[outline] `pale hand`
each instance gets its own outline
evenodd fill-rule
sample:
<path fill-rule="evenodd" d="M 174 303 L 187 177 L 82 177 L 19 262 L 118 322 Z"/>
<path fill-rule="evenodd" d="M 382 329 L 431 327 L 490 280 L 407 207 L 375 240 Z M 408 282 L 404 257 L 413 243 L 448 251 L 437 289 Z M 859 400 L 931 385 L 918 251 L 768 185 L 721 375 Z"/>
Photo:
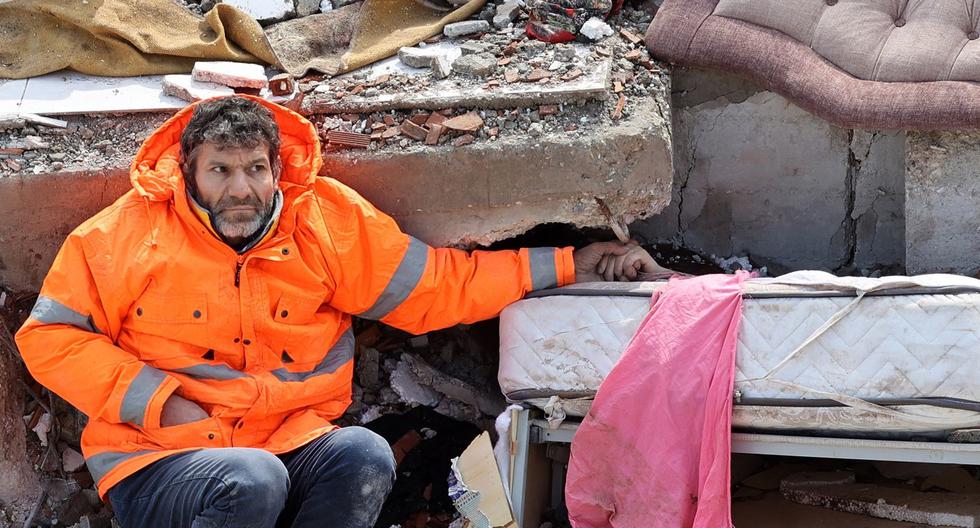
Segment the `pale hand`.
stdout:
<path fill-rule="evenodd" d="M 161 414 L 160 421 L 161 427 L 166 427 L 184 424 L 205 419 L 209 417 L 208 413 L 196 403 L 173 393 L 164 404 Z"/>

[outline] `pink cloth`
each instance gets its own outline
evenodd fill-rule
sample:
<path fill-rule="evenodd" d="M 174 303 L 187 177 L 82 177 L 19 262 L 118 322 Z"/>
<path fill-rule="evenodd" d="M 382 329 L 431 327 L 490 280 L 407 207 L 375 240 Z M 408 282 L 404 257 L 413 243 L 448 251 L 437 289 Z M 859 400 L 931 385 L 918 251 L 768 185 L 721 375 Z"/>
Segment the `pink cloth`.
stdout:
<path fill-rule="evenodd" d="M 731 528 L 730 492 L 731 409 L 737 336 L 740 321 L 742 284 L 749 274 L 741 272 L 735 275 L 713 275 L 687 279 L 675 279 L 653 299 L 652 308 L 616 366 L 602 384 L 589 413 L 573 439 L 565 495 L 571 523 L 574 528 Z"/>

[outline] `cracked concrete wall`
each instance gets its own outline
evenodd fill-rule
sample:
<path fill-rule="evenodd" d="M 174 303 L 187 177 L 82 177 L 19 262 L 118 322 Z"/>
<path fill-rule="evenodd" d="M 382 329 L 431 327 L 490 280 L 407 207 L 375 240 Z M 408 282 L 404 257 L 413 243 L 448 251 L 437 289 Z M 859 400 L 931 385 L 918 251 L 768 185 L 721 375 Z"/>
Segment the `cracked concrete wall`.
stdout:
<path fill-rule="evenodd" d="M 980 165 L 980 133 L 949 132 L 917 132 L 908 134 L 906 204 L 906 253 L 908 272 L 913 274 L 943 272 L 951 272 L 974 276 L 980 274 L 980 213 L 977 205 L 980 198 L 980 182 L 977 178 Z"/>
<path fill-rule="evenodd" d="M 742 78 L 722 73 L 682 69 L 674 72 L 674 190 L 671 204 L 663 213 L 632 225 L 632 232 L 651 241 L 670 241 L 718 257 L 749 256 L 756 265 L 767 266 L 772 274 L 799 269 L 820 269 L 841 273 L 879 270 L 900 272 L 904 264 L 904 132 L 886 133 L 841 129 L 809 114 L 777 94 L 763 90 Z"/>

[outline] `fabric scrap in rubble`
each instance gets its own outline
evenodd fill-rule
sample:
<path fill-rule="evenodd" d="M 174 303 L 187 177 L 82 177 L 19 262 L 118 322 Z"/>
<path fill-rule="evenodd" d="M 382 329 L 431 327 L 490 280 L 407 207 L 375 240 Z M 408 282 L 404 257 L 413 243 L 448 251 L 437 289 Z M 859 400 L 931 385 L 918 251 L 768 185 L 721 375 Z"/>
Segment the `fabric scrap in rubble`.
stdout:
<path fill-rule="evenodd" d="M 487 0 L 472 0 L 451 12 L 445 13 L 428 8 L 412 0 L 366 0 L 362 3 L 352 4 L 328 12 L 282 22 L 266 28 L 266 35 L 284 70 L 294 76 L 301 77 L 314 70 L 330 75 L 335 75 L 356 69 L 394 55 L 402 47 L 413 46 L 426 39 L 440 34 L 445 24 L 466 20 L 482 8 Z"/>
<path fill-rule="evenodd" d="M 529 16 L 529 20 L 526 30 L 529 35 L 544 42 L 559 43 L 575 40 L 580 28 L 592 17 L 607 18 L 620 10 L 624 0 L 529 0 L 527 4 Z"/>
<path fill-rule="evenodd" d="M 574 528 L 634 528 L 642 525 L 663 528 L 728 528 L 732 527 L 730 497 L 731 411 L 738 329 L 741 320 L 742 288 L 749 273 L 739 272 L 735 275 L 715 275 L 673 280 L 654 297 L 652 308 L 620 359 L 598 390 L 595 401 L 573 440 L 565 495 L 570 519 Z"/>
<path fill-rule="evenodd" d="M 203 19 L 170 0 L 105 0 L 82 2 L 66 2 L 62 0 L 10 0 L 0 3 L 0 77 L 19 79 L 41 75 L 68 68 L 85 74 L 107 76 L 132 76 L 179 73 L 189 73 L 197 60 L 277 63 L 258 23 L 243 12 L 230 5 L 218 4 Z"/>

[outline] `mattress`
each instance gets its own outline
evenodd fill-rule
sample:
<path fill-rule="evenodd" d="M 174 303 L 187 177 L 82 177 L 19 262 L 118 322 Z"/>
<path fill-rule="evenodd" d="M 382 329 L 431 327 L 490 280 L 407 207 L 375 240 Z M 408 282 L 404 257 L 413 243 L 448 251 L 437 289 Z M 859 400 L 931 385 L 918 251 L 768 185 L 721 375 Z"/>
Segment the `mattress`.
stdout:
<path fill-rule="evenodd" d="M 850 432 L 883 431 L 929 432 L 980 426 L 980 280 L 951 275 L 878 278 L 841 278 L 820 272 L 799 272 L 776 278 L 750 279 L 746 284 L 736 360 L 734 426 L 755 429 L 805 430 Z M 551 419 L 584 415 L 599 385 L 615 364 L 650 307 L 651 295 L 666 283 L 591 283 L 542 292 L 511 305 L 501 313 L 499 386 L 510 401 L 530 403 L 547 410 Z"/>

